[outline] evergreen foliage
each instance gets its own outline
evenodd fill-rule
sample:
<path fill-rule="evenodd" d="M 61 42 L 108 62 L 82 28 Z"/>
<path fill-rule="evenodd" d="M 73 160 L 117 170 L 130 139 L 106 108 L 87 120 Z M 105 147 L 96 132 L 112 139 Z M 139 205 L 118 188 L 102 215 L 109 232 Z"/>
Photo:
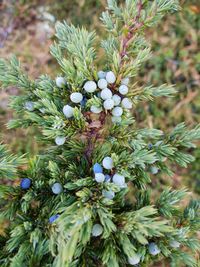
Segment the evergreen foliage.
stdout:
<path fill-rule="evenodd" d="M 20 165 L 25 164 L 25 161 L 23 157 L 18 157 L 10 154 L 10 153 L 6 148 L 4 145 L 0 144 L 0 173 L 1 179 L 5 178 L 8 179 L 14 179 L 16 175 L 17 171 L 17 169 Z"/>
<path fill-rule="evenodd" d="M 0 217 L 11 221 L 6 236 L 1 238 L 0 267 L 51 266 L 57 267 L 100 266 L 117 267 L 124 266 L 146 266 L 159 260 L 169 259 L 172 266 L 199 266 L 195 254 L 200 248 L 197 232 L 200 226 L 199 201 L 192 200 L 185 208 L 179 203 L 187 194 L 187 189 L 178 190 L 166 189 L 156 198 L 150 188 L 151 179 L 155 179 L 156 172 L 160 172 L 167 177 L 174 174 L 170 168 L 170 162 L 185 167 L 195 159 L 190 153 L 195 146 L 194 142 L 200 138 L 200 126 L 190 130 L 182 123 L 176 126 L 171 132 L 165 133 L 159 129 L 140 129 L 131 114 L 130 107 L 136 108 L 137 103 L 141 101 L 151 101 L 157 97 L 169 97 L 177 93 L 173 85 L 150 86 L 146 85 L 142 88 L 137 85 L 137 73 L 140 67 L 150 57 L 150 46 L 145 39 L 144 28 L 155 26 L 167 12 L 173 12 L 179 9 L 178 2 L 174 0 L 140 1 L 126 0 L 123 5 L 118 5 L 116 0 L 108 0 L 107 11 L 103 13 L 101 19 L 107 31 L 107 39 L 100 42 L 94 32 L 90 33 L 85 28 L 77 28 L 64 22 L 56 24 L 56 34 L 57 40 L 51 48 L 51 53 L 61 67 L 57 79 L 44 75 L 33 81 L 22 71 L 19 61 L 14 57 L 9 61 L 0 59 L 0 79 L 2 87 L 15 86 L 21 88 L 21 94 L 12 98 L 10 106 L 16 111 L 17 118 L 9 122 L 8 128 L 37 126 L 41 129 L 43 142 L 48 143 L 48 148 L 40 155 L 30 160 L 27 169 L 17 169 L 18 165 L 24 164 L 23 160 L 9 155 L 3 146 L 0 149 L 0 174 L 9 179 L 20 177 L 26 186 L 0 186 L 1 210 Z M 104 50 L 104 66 L 101 71 L 97 69 L 99 43 Z M 122 104 L 114 102 L 113 94 L 119 95 Z M 99 80 L 103 79 L 100 90 Z"/>

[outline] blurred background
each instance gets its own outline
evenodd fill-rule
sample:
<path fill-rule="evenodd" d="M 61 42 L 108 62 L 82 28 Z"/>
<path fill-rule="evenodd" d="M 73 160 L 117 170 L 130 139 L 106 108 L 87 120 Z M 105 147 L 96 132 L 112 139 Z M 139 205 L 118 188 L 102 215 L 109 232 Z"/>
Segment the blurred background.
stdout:
<path fill-rule="evenodd" d="M 138 81 L 139 84 L 150 84 L 159 85 L 163 83 L 169 83 L 176 84 L 178 91 L 177 97 L 170 99 L 163 99 L 150 103 L 143 103 L 134 111 L 134 115 L 141 124 L 149 127 L 153 127 L 168 131 L 176 124 L 183 121 L 192 126 L 200 122 L 200 4 L 199 0 L 194 1 L 189 0 L 187 1 L 180 1 L 182 9 L 180 13 L 166 16 L 164 20 L 157 27 L 146 32 L 146 36 L 152 45 L 152 57 L 143 67 L 139 74 Z M 99 17 L 106 4 L 106 0 L 64 0 L 60 1 L 48 0 L 0 0 L 0 57 L 9 58 L 13 53 L 20 59 L 24 68 L 32 78 L 36 78 L 43 73 L 47 73 L 54 77 L 59 71 L 55 61 L 51 57 L 49 53 L 49 46 L 53 42 L 54 26 L 55 21 L 64 19 L 77 25 L 83 25 L 89 29 L 95 29 L 99 34 L 103 34 L 100 22 Z M 8 106 L 8 100 L 11 95 L 19 94 L 18 88 L 10 88 L 0 92 L 0 140 L 9 145 L 13 152 L 21 154 L 26 153 L 30 156 L 38 153 L 41 148 L 36 141 L 37 129 L 19 130 L 7 130 L 6 123 L 14 116 Z M 200 143 L 199 146 L 195 151 L 196 161 L 187 169 L 176 169 L 176 166 L 172 166 L 176 174 L 172 178 L 161 177 L 157 176 L 153 181 L 152 186 L 161 191 L 163 186 L 167 185 L 176 188 L 187 186 L 191 190 L 191 194 L 197 197 L 200 192 Z"/>

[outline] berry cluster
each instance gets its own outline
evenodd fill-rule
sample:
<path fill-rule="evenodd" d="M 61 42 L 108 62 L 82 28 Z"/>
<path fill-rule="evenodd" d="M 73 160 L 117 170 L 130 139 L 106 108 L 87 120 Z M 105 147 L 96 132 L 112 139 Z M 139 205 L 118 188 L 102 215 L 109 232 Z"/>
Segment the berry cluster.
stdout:
<path fill-rule="evenodd" d="M 121 121 L 121 117 L 123 113 L 123 109 L 127 109 L 127 110 L 132 108 L 132 103 L 130 99 L 124 96 L 128 94 L 128 88 L 129 78 L 125 78 L 121 80 L 121 84 L 117 90 L 112 86 L 116 83 L 116 78 L 115 74 L 111 71 L 106 72 L 102 71 L 98 71 L 98 81 L 88 81 L 84 84 L 83 88 L 82 93 L 78 92 L 74 92 L 70 94 L 70 99 L 73 104 L 79 104 L 83 108 L 91 97 L 91 96 L 95 96 L 100 99 L 101 106 L 92 105 L 90 108 L 90 111 L 97 114 L 102 112 L 103 110 L 111 112 L 112 116 L 112 122 L 116 123 Z M 63 107 L 63 113 L 68 119 L 73 117 L 73 106 L 68 104 Z M 56 77 L 56 84 L 58 87 L 62 87 L 66 85 L 66 80 L 62 77 Z"/>
<path fill-rule="evenodd" d="M 98 79 L 94 81 L 88 81 L 84 83 L 83 87 L 80 92 L 74 92 L 70 93 L 70 103 L 65 105 L 63 108 L 63 113 L 67 119 L 73 118 L 74 114 L 74 107 L 78 105 L 83 109 L 87 110 L 87 103 L 91 98 L 96 97 L 98 104 L 90 106 L 90 112 L 97 114 L 101 113 L 103 111 L 107 113 L 111 114 L 111 118 L 113 123 L 120 123 L 125 110 L 130 110 L 133 105 L 131 99 L 126 97 L 128 91 L 129 78 L 122 79 L 120 85 L 116 87 L 116 78 L 115 74 L 111 71 L 105 72 L 100 70 L 97 75 Z M 64 77 L 59 76 L 55 80 L 56 86 L 60 88 L 66 88 L 67 82 Z M 26 101 L 24 105 L 25 109 L 30 112 L 34 111 L 35 107 L 35 103 L 31 101 Z M 66 140 L 65 136 L 56 136 L 55 141 L 56 145 L 61 146 L 64 144 Z M 39 108 L 40 112 L 44 114 L 44 108 Z"/>
<path fill-rule="evenodd" d="M 97 183 L 110 182 L 108 183 L 112 182 L 120 188 L 124 188 L 128 186 L 126 184 L 125 182 L 125 178 L 124 176 L 117 173 L 111 175 L 110 173 L 108 174 L 104 174 L 103 167 L 106 171 L 110 171 L 111 172 L 113 168 L 114 167 L 112 158 L 110 157 L 105 157 L 102 162 L 102 165 L 98 163 L 95 163 L 93 166 L 93 171 L 95 175 L 95 180 Z M 102 194 L 105 198 L 112 199 L 115 197 L 115 192 L 114 192 L 111 190 L 108 191 L 103 189 Z"/>
<path fill-rule="evenodd" d="M 94 113 L 99 113 L 104 110 L 109 111 L 111 112 L 112 116 L 112 120 L 115 124 L 121 122 L 121 117 L 123 113 L 123 108 L 126 109 L 130 109 L 132 108 L 132 104 L 131 100 L 126 97 L 124 97 L 128 92 L 128 86 L 129 80 L 128 78 L 122 79 L 121 84 L 118 89 L 119 90 L 113 89 L 113 85 L 116 81 L 116 77 L 114 73 L 112 71 L 106 72 L 100 71 L 99 70 L 98 75 L 99 81 L 98 79 L 97 84 L 93 81 L 89 81 L 85 83 L 84 88 L 87 92 L 90 92 L 90 86 L 93 85 L 93 92 L 97 90 L 98 91 L 97 96 L 98 97 L 103 101 L 101 106 L 94 106 L 96 105 L 91 106 L 90 111 Z"/>

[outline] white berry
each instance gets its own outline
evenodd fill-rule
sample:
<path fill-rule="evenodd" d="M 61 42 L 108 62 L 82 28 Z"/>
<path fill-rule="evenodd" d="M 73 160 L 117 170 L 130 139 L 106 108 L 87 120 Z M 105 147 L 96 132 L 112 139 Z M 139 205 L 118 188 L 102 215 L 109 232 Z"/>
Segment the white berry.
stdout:
<path fill-rule="evenodd" d="M 102 90 L 100 96 L 101 94 L 101 98 L 104 100 L 112 98 L 112 91 L 110 89 L 106 88 Z"/>
<path fill-rule="evenodd" d="M 95 224 L 92 229 L 92 236 L 96 237 L 101 235 L 103 232 L 103 227 L 99 224 Z"/>
<path fill-rule="evenodd" d="M 115 196 L 115 192 L 111 191 L 113 190 L 106 191 L 108 190 L 103 190 L 102 193 L 103 196 L 108 199 L 112 200 Z"/>
<path fill-rule="evenodd" d="M 70 118 L 73 117 L 73 110 L 74 110 L 71 106 L 67 105 L 66 104 L 63 108 L 63 112 L 66 117 L 66 118 Z"/>
<path fill-rule="evenodd" d="M 129 78 L 127 76 L 125 79 L 124 77 L 121 81 L 121 83 L 122 85 L 126 85 L 126 87 L 129 83 Z"/>
<path fill-rule="evenodd" d="M 112 116 L 112 118 L 111 119 L 113 123 L 119 123 L 123 120 L 122 119 L 121 117 Z"/>
<path fill-rule="evenodd" d="M 92 92 L 96 91 L 97 87 L 96 83 L 93 81 L 87 81 L 84 85 L 84 87 L 85 91 L 89 93 L 94 93 Z"/>
<path fill-rule="evenodd" d="M 104 101 L 103 105 L 106 110 L 111 110 L 114 106 L 114 101 L 112 99 L 108 99 Z"/>
<path fill-rule="evenodd" d="M 90 109 L 91 112 L 98 114 L 102 111 L 102 107 L 99 107 L 92 105 Z"/>
<path fill-rule="evenodd" d="M 56 80 L 56 85 L 61 88 L 66 85 L 66 80 L 62 77 L 57 77 Z"/>
<path fill-rule="evenodd" d="M 113 183 L 119 186 L 120 187 L 124 187 L 125 181 L 125 177 L 117 173 L 113 176 Z"/>
<path fill-rule="evenodd" d="M 113 102 L 114 100 L 114 105 L 117 106 L 119 105 L 121 101 L 121 97 L 119 95 L 115 94 L 112 96 Z"/>
<path fill-rule="evenodd" d="M 128 258 L 128 262 L 129 264 L 135 266 L 133 265 L 137 265 L 140 261 L 140 256 L 136 254 L 134 257 Z"/>
<path fill-rule="evenodd" d="M 105 157 L 103 160 L 102 164 L 104 168 L 109 170 L 113 168 L 113 161 L 111 157 Z"/>
<path fill-rule="evenodd" d="M 116 117 L 120 117 L 123 113 L 123 109 L 120 107 L 115 107 L 112 111 L 112 115 Z"/>
<path fill-rule="evenodd" d="M 95 179 L 97 183 L 103 183 L 105 179 L 105 175 L 102 173 L 95 173 Z"/>
<path fill-rule="evenodd" d="M 57 195 L 58 194 L 60 194 L 63 190 L 63 188 L 61 184 L 60 183 L 56 183 L 52 185 L 54 186 L 51 187 L 53 193 Z"/>
<path fill-rule="evenodd" d="M 80 103 L 83 99 L 83 95 L 82 94 L 78 92 L 75 92 L 71 94 L 70 97 L 71 101 L 74 103 Z"/>
<path fill-rule="evenodd" d="M 119 88 L 119 90 L 120 94 L 125 95 L 128 93 L 128 87 L 125 85 L 121 85 Z"/>
<path fill-rule="evenodd" d="M 108 84 L 106 79 L 100 79 L 98 82 L 98 86 L 100 89 L 104 89 L 108 87 L 107 86 Z"/>
<path fill-rule="evenodd" d="M 102 71 L 99 71 L 98 74 L 97 74 L 99 79 L 105 79 L 106 77 L 106 72 Z"/>
<path fill-rule="evenodd" d="M 111 71 L 109 71 L 108 73 L 107 71 L 106 78 L 106 79 L 109 84 L 113 84 L 116 80 L 116 78 L 115 74 Z"/>
<path fill-rule="evenodd" d="M 32 101 L 29 101 L 25 102 L 25 106 L 24 104 L 25 109 L 27 109 L 29 111 L 33 111 L 34 109 L 34 103 Z"/>
<path fill-rule="evenodd" d="M 65 143 L 66 139 L 66 137 L 62 136 L 57 136 L 55 139 L 55 143 L 59 146 L 63 145 Z"/>
<path fill-rule="evenodd" d="M 124 98 L 122 101 L 122 107 L 124 107 L 126 109 L 132 109 L 133 103 L 132 105 L 132 101 L 128 98 Z"/>

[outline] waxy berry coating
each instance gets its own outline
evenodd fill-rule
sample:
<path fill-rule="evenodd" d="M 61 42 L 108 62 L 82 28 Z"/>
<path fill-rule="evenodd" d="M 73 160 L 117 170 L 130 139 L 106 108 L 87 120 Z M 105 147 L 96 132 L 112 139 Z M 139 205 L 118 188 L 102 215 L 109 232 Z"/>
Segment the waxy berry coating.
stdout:
<path fill-rule="evenodd" d="M 103 227 L 99 224 L 95 224 L 92 229 L 92 236 L 96 237 L 101 235 L 103 232 Z"/>
<path fill-rule="evenodd" d="M 93 81 L 88 81 L 84 84 L 84 88 L 86 92 L 91 93 L 95 92 L 97 88 L 97 86 L 95 82 Z"/>
<path fill-rule="evenodd" d="M 74 109 L 70 106 L 69 105 L 65 105 L 63 108 L 63 112 L 66 118 L 70 118 L 73 117 L 73 113 Z"/>
<path fill-rule="evenodd" d="M 56 85 L 60 88 L 64 87 L 66 84 L 66 80 L 62 77 L 57 77 L 56 80 Z"/>

